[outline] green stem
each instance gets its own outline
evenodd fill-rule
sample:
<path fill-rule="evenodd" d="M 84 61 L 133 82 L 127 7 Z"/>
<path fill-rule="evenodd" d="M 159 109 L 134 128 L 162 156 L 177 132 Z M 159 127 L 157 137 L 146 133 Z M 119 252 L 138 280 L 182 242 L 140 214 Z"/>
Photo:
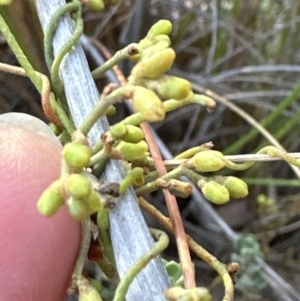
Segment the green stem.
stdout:
<path fill-rule="evenodd" d="M 163 180 L 165 181 L 178 178 L 181 176 L 182 176 L 182 166 L 180 166 L 167 173 L 163 176 L 140 187 L 135 190 L 135 191 L 138 197 L 139 196 L 150 193 L 156 190 L 160 187 L 159 182 L 159 180 Z"/>
<path fill-rule="evenodd" d="M 45 29 L 44 43 L 45 59 L 48 67 L 50 70 L 54 60 L 53 49 L 52 43 L 55 32 L 59 23 L 60 18 L 62 18 L 66 13 L 70 13 L 78 10 L 79 8 L 79 3 L 69 3 L 57 10 L 53 15 L 46 30 Z"/>
<path fill-rule="evenodd" d="M 102 208 L 104 209 L 99 210 L 97 214 L 97 222 L 99 234 L 99 238 L 100 242 L 104 249 L 107 256 L 112 263 L 115 263 L 114 253 L 113 252 L 113 248 L 110 236 L 110 232 L 109 211 L 107 208 Z"/>
<path fill-rule="evenodd" d="M 25 69 L 28 76 L 35 86 L 40 93 L 42 90 L 42 81 L 40 77 L 36 72 L 30 63 L 25 55 L 22 50 L 4 19 L 0 13 L 0 25 L 1 31 L 10 47 L 11 48 L 22 67 Z"/>
<path fill-rule="evenodd" d="M 74 124 L 72 120 L 70 119 L 68 115 L 58 102 L 57 102 L 53 93 L 51 93 L 50 96 L 50 103 L 52 108 L 59 118 L 61 122 L 65 128 L 70 137 L 72 135 L 76 129 Z"/>
<path fill-rule="evenodd" d="M 93 109 L 91 113 L 90 113 L 82 124 L 79 129 L 84 135 L 87 135 L 90 130 L 97 121 L 97 120 L 105 115 L 106 111 L 109 106 L 121 101 L 125 98 L 126 98 L 127 93 L 125 92 L 133 88 L 124 86 L 117 89 L 112 92 L 108 95 L 102 100 L 99 101 Z"/>
<path fill-rule="evenodd" d="M 89 166 L 91 167 L 99 163 L 102 164 L 102 162 L 108 162 L 106 161 L 110 158 L 109 157 L 108 153 L 104 150 L 103 149 L 96 154 L 92 156 L 89 162 Z"/>
<path fill-rule="evenodd" d="M 201 180 L 206 180 L 206 178 L 195 172 L 188 168 L 182 168 L 182 174 L 192 181 L 193 183 L 197 185 L 198 181 Z"/>
<path fill-rule="evenodd" d="M 139 53 L 138 46 L 138 44 L 130 44 L 123 49 L 116 52 L 114 56 L 108 60 L 103 64 L 91 72 L 94 79 L 96 79 L 102 77 L 105 73 L 106 72 L 116 65 L 122 61 L 126 59 L 130 59 L 133 55 L 135 55 Z"/>
<path fill-rule="evenodd" d="M 150 229 L 152 235 L 156 237 L 157 241 L 152 249 L 141 257 L 133 266 L 129 269 L 121 280 L 116 290 L 115 295 L 113 301 L 124 301 L 125 297 L 130 285 L 139 272 L 154 258 L 160 254 L 167 247 L 169 243 L 169 239 L 166 233 L 159 230 L 154 229 Z"/>
<path fill-rule="evenodd" d="M 72 50 L 72 47 L 76 44 L 80 37 L 83 32 L 83 21 L 81 16 L 82 10 L 81 3 L 77 0 L 75 2 L 67 4 L 59 9 L 53 16 L 45 32 L 45 46 L 46 58 L 48 66 L 51 66 L 51 78 L 52 86 L 56 93 L 59 98 L 66 104 L 66 101 L 64 92 L 64 88 L 59 75 L 59 71 L 61 63 L 67 53 Z M 68 12 L 72 12 L 76 10 L 76 26 L 74 31 L 72 35 L 59 52 L 53 60 L 52 46 L 51 45 L 56 28 L 59 23 L 59 19 Z"/>
<path fill-rule="evenodd" d="M 299 179 L 295 179 L 275 178 L 277 179 L 271 178 L 239 178 L 244 181 L 249 185 L 255 185 L 274 186 L 294 187 L 299 187 L 300 185 L 300 181 Z"/>
<path fill-rule="evenodd" d="M 81 278 L 88 252 L 90 245 L 91 237 L 90 220 L 89 218 L 82 222 L 82 237 L 81 246 L 77 261 L 75 267 L 72 277 L 73 281 L 75 282 Z"/>

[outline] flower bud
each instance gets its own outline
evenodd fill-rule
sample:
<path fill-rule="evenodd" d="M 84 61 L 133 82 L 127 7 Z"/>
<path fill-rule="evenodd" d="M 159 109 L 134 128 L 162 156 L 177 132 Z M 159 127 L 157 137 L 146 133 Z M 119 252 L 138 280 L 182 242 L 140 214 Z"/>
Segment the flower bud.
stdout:
<path fill-rule="evenodd" d="M 63 186 L 60 180 L 58 180 L 53 183 L 43 192 L 38 201 L 37 205 L 39 212 L 45 216 L 49 217 L 54 215 L 63 204 L 64 203 L 64 199 Z"/>
<path fill-rule="evenodd" d="M 171 45 L 171 41 L 169 37 L 170 36 L 164 35 L 156 35 L 158 36 L 151 37 L 150 41 L 154 44 L 161 42 L 161 41 L 169 43 L 168 44 L 169 47 Z"/>
<path fill-rule="evenodd" d="M 225 180 L 224 185 L 228 190 L 231 197 L 238 198 L 243 198 L 247 196 L 248 194 L 248 187 L 246 183 L 242 180 L 236 177 L 230 176 L 225 178 L 227 179 Z"/>
<path fill-rule="evenodd" d="M 120 183 L 120 187 L 119 190 L 122 195 L 131 184 L 135 185 L 140 186 L 144 184 L 144 169 L 141 167 L 134 167 L 133 169 L 129 171 L 125 177 L 124 177 Z"/>
<path fill-rule="evenodd" d="M 105 8 L 105 4 L 104 4 L 103 0 L 81 0 L 83 5 L 84 5 L 89 9 L 95 11 L 103 10 Z"/>
<path fill-rule="evenodd" d="M 133 93 L 132 97 L 133 105 L 135 109 L 136 110 L 142 114 L 145 119 L 146 120 L 151 122 L 160 121 L 164 119 L 165 115 L 165 111 L 162 102 L 154 92 L 148 89 L 141 87 L 136 87 L 135 91 Z"/>
<path fill-rule="evenodd" d="M 93 286 L 89 285 L 84 285 L 83 287 L 79 286 L 79 301 L 101 301 L 103 300 L 97 291 Z"/>
<path fill-rule="evenodd" d="M 181 100 L 185 99 L 190 96 L 193 96 L 189 93 L 193 91 L 191 91 L 191 83 L 186 80 L 178 77 L 166 75 L 162 75 L 162 76 L 155 80 L 149 80 L 145 81 L 145 83 L 146 87 L 156 92 L 160 99 L 165 100 L 170 99 Z"/>
<path fill-rule="evenodd" d="M 82 0 L 82 3 L 89 9 L 95 11 L 100 11 L 104 9 L 105 8 L 105 4 L 103 0 Z"/>
<path fill-rule="evenodd" d="M 116 113 L 116 107 L 112 105 L 110 105 L 107 109 L 105 113 L 106 116 L 109 117 L 114 116 Z"/>
<path fill-rule="evenodd" d="M 201 189 L 203 194 L 206 199 L 218 205 L 223 204 L 228 202 L 230 198 L 229 192 L 226 187 L 216 182 L 212 181 L 207 182 L 203 185 L 199 182 L 203 181 L 201 179 L 198 183 L 198 185 Z"/>
<path fill-rule="evenodd" d="M 118 123 L 114 125 L 110 128 L 110 132 L 113 138 L 117 140 L 122 139 L 122 141 L 127 132 L 127 128 L 125 124 L 121 122 Z"/>
<path fill-rule="evenodd" d="M 91 191 L 92 187 L 91 183 L 88 178 L 82 175 L 78 174 L 72 174 L 67 178 L 66 183 L 66 189 L 68 190 L 69 194 L 75 198 L 82 199 L 88 197 Z"/>
<path fill-rule="evenodd" d="M 92 190 L 88 197 L 85 199 L 84 200 L 85 204 L 86 204 L 89 210 L 90 214 L 94 213 L 100 210 L 103 206 L 102 202 L 101 201 L 99 193 L 95 192 L 97 191 Z"/>
<path fill-rule="evenodd" d="M 128 161 L 132 161 L 144 159 L 146 157 L 146 153 L 148 150 L 148 145 L 145 141 L 141 141 L 137 143 L 132 143 L 121 141 L 117 146 L 116 148 L 121 154 L 122 159 Z"/>
<path fill-rule="evenodd" d="M 88 146 L 74 142 L 65 145 L 62 152 L 64 158 L 66 162 L 69 166 L 78 168 L 82 168 L 88 165 L 91 155 L 91 150 Z"/>
<path fill-rule="evenodd" d="M 144 134 L 140 127 L 131 125 L 127 125 L 126 128 L 127 128 L 127 132 L 123 139 L 124 141 L 133 143 L 137 143 L 142 140 L 144 139 Z"/>
<path fill-rule="evenodd" d="M 87 207 L 83 201 L 79 199 L 73 198 L 75 197 L 71 197 L 67 200 L 67 204 L 69 209 L 70 214 L 77 220 L 79 221 L 83 221 L 85 219 L 89 216 L 89 212 Z"/>
<path fill-rule="evenodd" d="M 168 20 L 160 20 L 151 27 L 148 33 L 148 34 L 153 36 L 162 35 L 168 35 L 171 33 L 172 29 L 172 23 Z"/>
<path fill-rule="evenodd" d="M 192 165 L 195 166 L 196 170 L 199 172 L 212 172 L 217 171 L 221 169 L 225 166 L 225 163 L 223 159 L 224 157 L 222 153 L 218 151 L 210 150 L 206 150 L 208 151 L 202 151 L 197 153 L 191 160 Z"/>
<path fill-rule="evenodd" d="M 174 50 L 170 48 L 167 48 L 159 51 L 153 50 L 154 46 L 146 49 L 143 54 L 147 52 L 147 55 L 143 55 L 141 60 L 134 66 L 132 70 L 131 75 L 136 78 L 146 78 L 155 79 L 170 69 L 175 59 L 176 54 Z M 165 42 L 159 42 L 157 45 Z"/>

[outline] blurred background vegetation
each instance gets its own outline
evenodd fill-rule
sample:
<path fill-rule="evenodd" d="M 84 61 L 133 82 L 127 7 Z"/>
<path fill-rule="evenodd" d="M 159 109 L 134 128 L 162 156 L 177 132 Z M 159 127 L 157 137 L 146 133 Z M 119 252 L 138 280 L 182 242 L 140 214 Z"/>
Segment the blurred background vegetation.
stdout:
<path fill-rule="evenodd" d="M 218 105 L 214 113 L 208 113 L 203 107 L 191 105 L 168 114 L 164 122 L 153 124 L 162 153 L 167 160 L 185 149 L 210 141 L 214 143 L 216 149 L 230 155 L 255 153 L 263 146 L 271 143 L 235 109 L 235 105 L 266 128 L 284 147 L 289 152 L 297 152 L 300 148 L 299 129 L 300 117 L 299 103 L 300 83 L 300 4 L 299 0 L 184 0 L 159 1 L 155 0 L 121 0 L 118 6 L 111 7 L 101 12 L 84 11 L 85 37 L 82 41 L 91 67 L 95 68 L 104 57 L 100 45 L 113 53 L 131 42 L 136 42 L 143 38 L 150 26 L 160 19 L 168 19 L 172 21 L 174 28 L 171 38 L 178 57 L 170 73 L 190 80 L 195 90 L 201 92 L 209 90 L 213 92 Z M 244 262 L 252 251 L 271 266 L 271 273 L 277 272 L 291 285 L 285 287 L 285 293 L 277 282 L 264 276 L 258 264 L 253 261 L 246 263 L 252 270 L 246 270 L 247 279 L 237 285 L 237 300 L 299 300 L 300 266 L 300 217 L 299 180 L 294 172 L 285 162 L 267 163 L 260 162 L 245 172 L 223 171 L 227 175 L 233 174 L 246 179 L 250 186 L 250 193 L 247 198 L 216 207 L 209 206 L 198 191 L 188 199 L 178 200 L 187 232 L 212 253 L 224 262 L 229 262 L 233 251 L 237 254 L 244 248 L 251 251 L 244 253 Z M 43 56 L 42 37 L 31 1 L 15 0 L 11 6 L 0 9 L 13 19 L 15 32 L 36 69 L 47 73 Z M 40 97 L 28 79 L 0 72 L 0 113 L 12 111 L 26 112 L 45 120 L 40 104 Z M 222 294 L 222 284 L 214 272 L 200 260 L 194 258 L 199 286 L 207 286 L 219 299 Z M 0 35 L 0 52 L 1 62 L 18 64 L 5 41 Z M 233 248 L 232 239 L 236 238 L 232 229 L 238 233 L 245 234 L 252 233 L 259 244 L 263 255 L 259 253 L 255 240 L 251 237 L 244 246 L 240 241 L 235 244 L 237 249 Z M 153 204 L 166 214 L 166 208 L 161 194 L 157 193 L 148 197 Z M 112 118 L 112 123 L 130 113 L 126 105 L 119 105 L 117 115 Z M 98 81 L 99 91 L 108 81 L 118 81 L 112 72 L 107 77 Z M 174 243 L 164 255 L 168 259 L 177 258 Z M 126 62 L 121 65 L 123 73 L 129 74 L 130 63 Z M 149 224 L 156 225 L 152 219 L 147 217 Z"/>

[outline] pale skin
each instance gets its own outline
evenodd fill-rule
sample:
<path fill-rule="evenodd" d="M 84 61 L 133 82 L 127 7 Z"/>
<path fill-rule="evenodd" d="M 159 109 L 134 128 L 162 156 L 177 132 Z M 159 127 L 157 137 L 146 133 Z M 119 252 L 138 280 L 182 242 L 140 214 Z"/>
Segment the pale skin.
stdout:
<path fill-rule="evenodd" d="M 54 217 L 48 218 L 42 216 L 37 210 L 36 204 L 39 197 L 45 188 L 60 175 L 61 156 L 59 147 L 45 138 L 32 132 L 3 125 L 0 129 L 0 255 L 0 300 L 23 301 L 64 301 L 75 263 L 79 248 L 81 236 L 81 230 L 80 223 L 72 219 L 64 206 Z"/>

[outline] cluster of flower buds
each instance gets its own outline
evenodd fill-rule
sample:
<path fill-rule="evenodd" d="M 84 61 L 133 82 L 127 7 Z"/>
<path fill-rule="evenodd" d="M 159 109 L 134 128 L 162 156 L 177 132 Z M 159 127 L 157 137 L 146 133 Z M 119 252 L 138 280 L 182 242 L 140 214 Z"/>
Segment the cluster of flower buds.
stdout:
<path fill-rule="evenodd" d="M 152 122 L 164 120 L 165 112 L 161 101 L 170 99 L 181 100 L 194 97 L 190 83 L 186 80 L 178 77 L 165 75 L 165 72 L 169 70 L 173 64 L 176 56 L 175 52 L 170 46 L 171 42 L 169 36 L 172 29 L 172 24 L 167 20 L 161 20 L 152 26 L 146 37 L 139 42 L 137 47 L 140 53 L 132 57 L 137 63 L 132 70 L 128 81 L 137 85 L 136 89 L 133 93 L 132 98 L 134 108 L 142 114 L 146 120 Z"/>
<path fill-rule="evenodd" d="M 245 198 L 248 194 L 248 188 L 246 183 L 242 180 L 236 177 L 232 176 L 226 177 L 216 177 L 216 180 L 199 180 L 197 186 L 201 188 L 202 192 L 206 199 L 216 204 L 222 204 L 227 203 L 230 199 L 230 197 L 235 198 Z"/>
<path fill-rule="evenodd" d="M 103 205 L 100 195 L 93 189 L 91 181 L 84 173 L 83 170 L 88 164 L 91 157 L 91 150 L 87 144 L 77 140 L 65 145 L 62 151 L 63 158 L 66 165 L 71 172 L 64 175 L 49 186 L 42 194 L 38 202 L 38 208 L 41 213 L 46 216 L 53 216 L 64 203 L 66 203 L 72 216 L 81 221 L 85 219 L 91 214 L 99 210 Z M 79 140 L 84 140 L 81 136 Z"/>
<path fill-rule="evenodd" d="M 119 140 L 118 144 L 112 149 L 112 156 L 123 159 L 123 160 L 131 162 L 136 161 L 144 161 L 148 155 L 148 144 L 144 140 L 144 134 L 140 127 L 131 125 L 124 125 L 123 123 L 119 123 L 113 126 L 112 126 L 110 131 L 111 135 L 115 140 Z"/>
<path fill-rule="evenodd" d="M 234 198 L 245 198 L 248 194 L 248 188 L 246 183 L 240 179 L 236 177 L 232 176 L 224 177 L 218 176 L 211 179 L 200 179 L 197 184 L 202 191 L 206 199 L 216 204 L 223 204 L 229 201 L 231 197 Z M 199 152 L 195 154 L 192 158 L 187 161 L 186 166 L 189 168 L 194 168 L 197 172 L 201 173 L 206 172 L 214 172 L 218 171 L 226 166 L 226 161 L 223 154 L 218 151 L 208 149 Z"/>

